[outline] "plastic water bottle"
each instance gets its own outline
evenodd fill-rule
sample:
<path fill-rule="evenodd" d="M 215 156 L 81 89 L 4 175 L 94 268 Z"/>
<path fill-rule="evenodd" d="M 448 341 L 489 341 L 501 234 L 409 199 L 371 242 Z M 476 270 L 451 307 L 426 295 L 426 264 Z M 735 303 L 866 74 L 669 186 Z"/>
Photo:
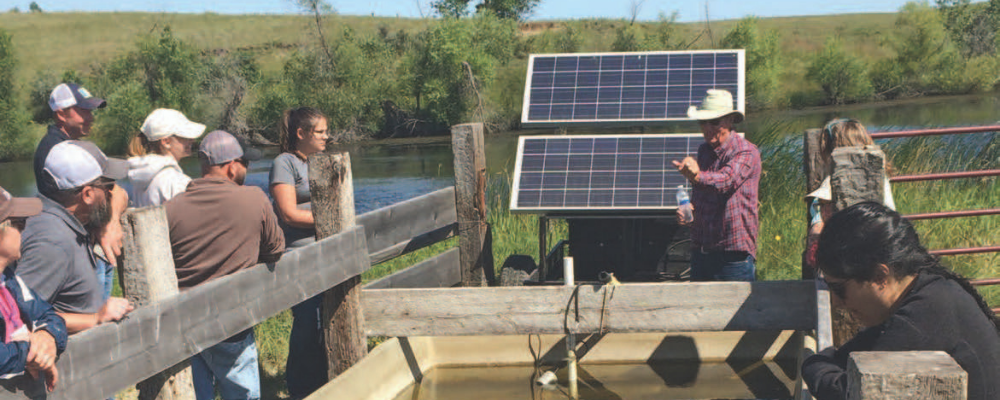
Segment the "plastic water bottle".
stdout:
<path fill-rule="evenodd" d="M 682 223 L 689 223 L 693 221 L 693 212 L 692 207 L 688 193 L 683 185 L 679 185 L 677 189 L 676 198 L 677 198 L 678 210 L 682 218 Z"/>

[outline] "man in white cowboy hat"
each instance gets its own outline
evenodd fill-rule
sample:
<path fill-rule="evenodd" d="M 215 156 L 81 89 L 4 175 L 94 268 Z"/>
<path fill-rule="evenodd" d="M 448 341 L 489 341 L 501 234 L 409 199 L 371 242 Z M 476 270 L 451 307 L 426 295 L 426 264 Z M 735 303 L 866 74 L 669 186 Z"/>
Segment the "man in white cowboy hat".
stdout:
<path fill-rule="evenodd" d="M 701 105 L 689 107 L 688 117 L 698 120 L 706 142 L 698 148 L 697 158 L 687 157 L 681 161 L 672 161 L 679 171 L 692 183 L 693 222 L 681 220 L 681 224 L 691 224 L 692 247 L 691 276 L 693 281 L 754 281 L 756 248 L 758 229 L 758 187 L 761 171 L 761 160 L 758 148 L 735 132 L 733 126 L 744 119 L 742 112 L 735 110 L 732 96 L 727 90 L 710 89 Z"/>

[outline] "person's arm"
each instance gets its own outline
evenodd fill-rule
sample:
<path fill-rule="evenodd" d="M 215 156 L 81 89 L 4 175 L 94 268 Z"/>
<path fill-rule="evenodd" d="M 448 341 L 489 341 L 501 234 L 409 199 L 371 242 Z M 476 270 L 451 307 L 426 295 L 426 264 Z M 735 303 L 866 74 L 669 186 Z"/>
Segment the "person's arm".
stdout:
<path fill-rule="evenodd" d="M 270 188 L 271 193 L 281 220 L 290 226 L 300 228 L 314 228 L 314 220 L 311 210 L 298 208 L 296 194 L 294 186 L 286 183 L 273 183 Z"/>
<path fill-rule="evenodd" d="M 94 327 L 101 324 L 121 320 L 129 312 L 133 310 L 133 306 L 124 298 L 110 297 L 97 313 L 80 313 L 58 312 L 58 315 L 65 320 L 66 328 L 69 334 L 74 334 Z"/>
<path fill-rule="evenodd" d="M 15 277 L 21 291 L 24 300 L 22 312 L 30 319 L 33 332 L 48 332 L 54 340 L 55 351 L 60 354 L 66 349 L 67 337 L 67 332 L 65 322 L 50 304 L 42 299 L 35 291 L 29 288 L 19 276 Z"/>
<path fill-rule="evenodd" d="M 713 189 L 718 192 L 723 193 L 728 193 L 733 191 L 737 188 L 752 175 L 755 170 L 759 170 L 761 166 L 761 162 L 759 153 L 754 147 L 749 147 L 741 150 L 735 153 L 732 159 L 717 171 L 698 171 L 697 175 L 692 181 L 693 183 Z"/>
<path fill-rule="evenodd" d="M 277 217 L 268 203 L 266 197 L 263 192 L 260 192 L 263 218 L 262 234 L 258 261 L 266 263 L 278 261 L 285 250 L 285 245 L 284 234 L 278 223 Z"/>

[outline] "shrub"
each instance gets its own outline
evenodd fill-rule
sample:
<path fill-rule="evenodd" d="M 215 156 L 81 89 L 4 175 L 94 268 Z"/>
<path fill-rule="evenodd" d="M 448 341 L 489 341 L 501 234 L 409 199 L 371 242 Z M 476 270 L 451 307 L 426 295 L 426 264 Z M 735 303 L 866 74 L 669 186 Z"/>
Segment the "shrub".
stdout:
<path fill-rule="evenodd" d="M 943 23 L 943 17 L 926 3 L 911 2 L 904 6 L 898 15 L 893 33 L 887 40 L 888 46 L 895 52 L 894 56 L 880 62 L 873 68 L 871 76 L 874 88 L 879 94 L 889 98 L 918 96 L 928 94 L 942 94 L 965 93 L 981 90 L 985 84 L 983 76 L 977 73 L 972 76 L 967 75 L 968 69 L 966 60 L 950 37 Z M 976 61 L 976 66 L 989 64 Z"/>
<path fill-rule="evenodd" d="M 0 160 L 5 160 L 31 153 L 31 139 L 26 137 L 28 119 L 21 106 L 15 83 L 15 73 L 18 62 L 15 52 L 12 36 L 4 30 L 0 28 Z"/>
<path fill-rule="evenodd" d="M 871 82 L 868 76 L 867 67 L 861 59 L 845 51 L 839 38 L 831 37 L 823 48 L 815 55 L 807 71 L 807 78 L 816 82 L 820 85 L 825 95 L 825 103 L 830 104 L 841 104 L 865 100 L 873 94 Z"/>
<path fill-rule="evenodd" d="M 772 30 L 762 32 L 758 27 L 757 18 L 753 17 L 748 17 L 739 21 L 733 29 L 726 34 L 720 44 L 722 48 L 739 49 L 746 49 L 746 103 L 748 108 L 755 109 L 767 108 L 776 105 L 778 99 L 780 79 L 783 70 L 782 65 L 781 53 L 778 47 L 779 36 L 777 32 Z"/>

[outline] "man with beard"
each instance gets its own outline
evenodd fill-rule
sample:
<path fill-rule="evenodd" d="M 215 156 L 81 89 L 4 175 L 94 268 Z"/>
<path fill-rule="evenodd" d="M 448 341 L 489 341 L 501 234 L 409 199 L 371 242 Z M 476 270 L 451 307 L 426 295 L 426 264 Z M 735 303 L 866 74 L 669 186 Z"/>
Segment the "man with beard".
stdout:
<path fill-rule="evenodd" d="M 116 187 L 115 180 L 126 176 L 127 166 L 126 161 L 107 158 L 93 143 L 68 139 L 53 146 L 43 164 L 41 182 L 52 189 L 40 195 L 43 207 L 39 215 L 28 218 L 22 239 L 22 256 L 14 269 L 24 282 L 55 308 L 58 314 L 65 319 L 67 330 L 70 334 L 82 331 L 103 323 L 119 320 L 133 308 L 126 299 L 106 296 L 98 277 L 97 260 L 93 250 L 90 232 L 108 224 L 112 217 L 111 192 Z"/>
<path fill-rule="evenodd" d="M 75 83 L 61 83 L 52 90 L 48 102 L 54 123 L 49 126 L 46 134 L 39 143 L 35 151 L 33 165 L 38 193 L 49 196 L 58 190 L 50 180 L 44 179 L 44 164 L 49 153 L 55 145 L 68 140 L 80 140 L 89 135 L 94 119 L 92 111 L 106 107 L 106 100 L 92 96 L 88 90 Z M 122 231 L 120 223 L 120 217 L 127 207 L 128 196 L 124 189 L 115 186 L 111 189 L 112 223 L 91 227 L 90 230 L 100 249 L 98 256 L 98 278 L 104 289 L 105 297 L 110 296 L 113 279 L 113 266 L 117 265 L 116 256 L 121 255 L 122 239 Z"/>
<path fill-rule="evenodd" d="M 206 135 L 199 148 L 202 178 L 191 181 L 185 191 L 165 203 L 171 246 L 180 290 L 183 291 L 217 278 L 232 274 L 261 262 L 273 262 L 279 259 L 285 248 L 284 237 L 268 198 L 259 187 L 243 186 L 247 172 L 249 161 L 237 139 L 225 131 L 214 131 Z M 260 399 L 260 387 L 256 346 L 252 329 L 248 329 L 207 349 L 191 358 L 192 374 L 197 400 L 213 400 L 216 383 L 223 399 Z"/>

